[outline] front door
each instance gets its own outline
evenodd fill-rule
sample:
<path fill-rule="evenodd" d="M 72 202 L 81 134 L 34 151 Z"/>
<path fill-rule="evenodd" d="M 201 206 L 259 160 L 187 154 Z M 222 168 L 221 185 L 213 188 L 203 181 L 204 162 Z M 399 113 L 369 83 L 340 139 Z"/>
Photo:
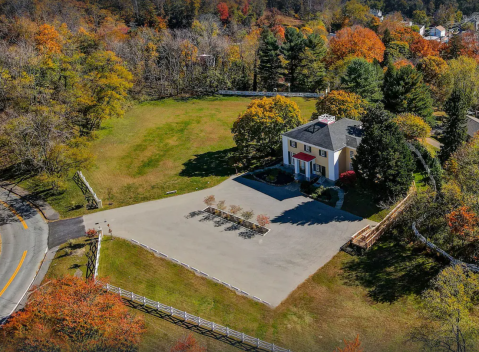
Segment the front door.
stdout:
<path fill-rule="evenodd" d="M 301 174 L 305 174 L 305 162 L 300 160 L 299 162 L 300 164 L 299 163 L 300 168 L 300 172 Z"/>

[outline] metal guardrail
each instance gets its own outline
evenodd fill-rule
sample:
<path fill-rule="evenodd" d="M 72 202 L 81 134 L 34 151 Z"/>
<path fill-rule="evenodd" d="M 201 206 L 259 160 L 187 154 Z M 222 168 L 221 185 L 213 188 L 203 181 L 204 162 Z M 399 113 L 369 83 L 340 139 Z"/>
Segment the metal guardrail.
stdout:
<path fill-rule="evenodd" d="M 250 96 L 267 96 L 269 97 L 278 95 L 288 97 L 301 97 L 314 98 L 318 98 L 325 95 L 322 93 L 318 93 L 284 92 L 266 92 L 244 91 L 221 90 L 220 90 L 219 89 L 218 94 L 223 95 L 227 95 Z"/>
<path fill-rule="evenodd" d="M 119 294 L 121 298 L 127 299 L 134 302 L 137 302 L 171 316 L 210 330 L 243 343 L 266 351 L 281 352 L 292 352 L 291 350 L 283 348 L 274 344 L 266 342 L 221 325 L 193 315 L 175 308 L 147 298 L 134 293 L 109 284 L 98 282 L 106 291 Z"/>

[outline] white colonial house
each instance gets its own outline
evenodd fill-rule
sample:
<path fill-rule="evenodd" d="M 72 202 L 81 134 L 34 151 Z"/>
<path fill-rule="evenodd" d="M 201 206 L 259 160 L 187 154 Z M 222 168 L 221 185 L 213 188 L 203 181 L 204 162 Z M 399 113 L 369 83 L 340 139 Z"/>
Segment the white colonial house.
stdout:
<path fill-rule="evenodd" d="M 326 115 L 322 115 L 317 119 L 287 132 L 282 135 L 283 160 L 283 164 L 294 168 L 295 175 L 303 175 L 308 180 L 317 176 L 323 176 L 335 182 L 341 173 L 353 169 L 352 164 L 352 160 L 356 153 L 356 148 L 360 144 L 362 135 L 362 126 L 361 122 L 355 120 L 344 118 L 337 121 L 334 116 Z"/>

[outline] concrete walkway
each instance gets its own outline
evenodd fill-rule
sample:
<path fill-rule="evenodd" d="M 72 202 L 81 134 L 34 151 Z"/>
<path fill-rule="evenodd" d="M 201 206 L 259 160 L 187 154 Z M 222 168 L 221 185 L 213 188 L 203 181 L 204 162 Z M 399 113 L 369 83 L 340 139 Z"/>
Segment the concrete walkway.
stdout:
<path fill-rule="evenodd" d="M 438 141 L 434 139 L 428 137 L 427 139 L 426 137 L 426 142 L 431 145 L 439 149 L 441 148 L 442 144 Z"/>
<path fill-rule="evenodd" d="M 99 212 L 84 216 L 85 228 L 105 228 L 109 223 L 115 236 L 135 240 L 238 288 L 275 306 L 279 305 L 296 287 L 330 260 L 353 234 L 371 222 L 305 197 L 294 187 L 276 187 L 241 177 L 232 178 L 213 188 L 155 201 Z M 257 214 L 266 214 L 271 218 L 270 231 L 266 236 L 255 235 L 231 224 L 212 219 L 200 211 L 205 207 L 203 200 L 208 195 L 215 195 L 217 201 L 225 200 L 227 205 L 236 204 L 247 210 L 252 209 Z"/>

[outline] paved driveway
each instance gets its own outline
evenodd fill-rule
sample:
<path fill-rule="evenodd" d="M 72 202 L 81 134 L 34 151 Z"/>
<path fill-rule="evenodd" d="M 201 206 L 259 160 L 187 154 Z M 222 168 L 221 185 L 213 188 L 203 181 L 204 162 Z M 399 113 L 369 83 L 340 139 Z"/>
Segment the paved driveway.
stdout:
<path fill-rule="evenodd" d="M 295 288 L 332 258 L 352 235 L 367 224 L 371 222 L 304 197 L 296 190 L 275 187 L 243 178 L 237 177 L 228 180 L 213 188 L 188 194 L 87 215 L 84 219 L 86 228 L 102 226 L 105 230 L 108 222 L 117 236 L 136 240 L 264 300 L 275 306 L 279 305 Z M 225 200 L 227 205 L 235 204 L 247 209 L 253 209 L 256 215 L 263 213 L 269 215 L 272 222 L 268 227 L 272 230 L 265 236 L 250 236 L 247 231 L 231 229 L 231 224 L 219 224 L 204 219 L 205 214 L 198 215 L 198 211 L 204 208 L 203 199 L 210 194 L 214 194 L 217 200 Z"/>

